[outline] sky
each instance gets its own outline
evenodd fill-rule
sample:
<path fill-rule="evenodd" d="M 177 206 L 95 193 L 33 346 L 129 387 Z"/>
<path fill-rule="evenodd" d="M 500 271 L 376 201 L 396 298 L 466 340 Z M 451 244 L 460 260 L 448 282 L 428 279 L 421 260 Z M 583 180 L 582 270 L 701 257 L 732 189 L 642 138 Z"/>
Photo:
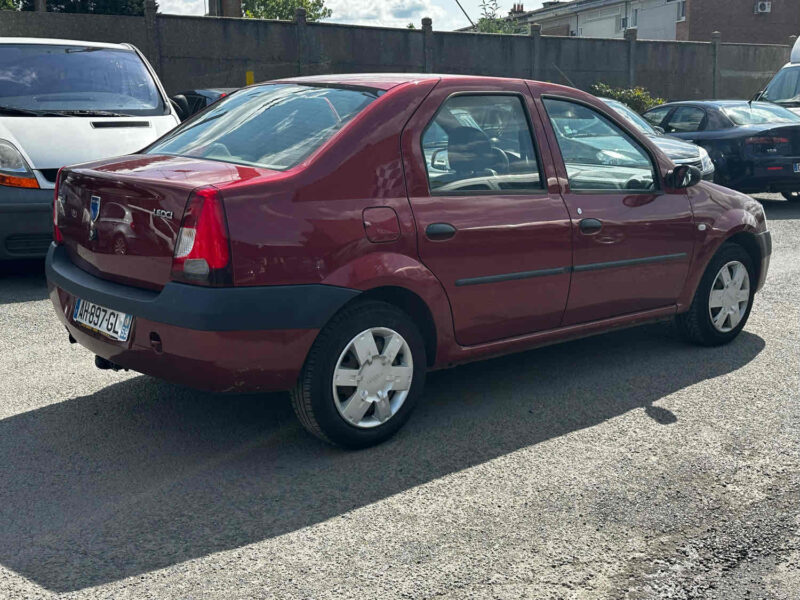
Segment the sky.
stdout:
<path fill-rule="evenodd" d="M 455 0 L 326 0 L 326 5 L 333 10 L 333 16 L 327 22 L 396 27 L 404 27 L 411 22 L 419 28 L 422 17 L 431 17 L 434 30 L 453 30 L 470 25 Z M 160 11 L 164 13 L 198 15 L 204 14 L 206 0 L 159 0 Z M 461 4 L 474 21 L 480 16 L 480 0 L 460 0 Z M 500 14 L 507 14 L 514 2 L 513 0 L 499 0 Z M 522 3 L 527 11 L 541 6 L 541 0 L 530 0 Z"/>

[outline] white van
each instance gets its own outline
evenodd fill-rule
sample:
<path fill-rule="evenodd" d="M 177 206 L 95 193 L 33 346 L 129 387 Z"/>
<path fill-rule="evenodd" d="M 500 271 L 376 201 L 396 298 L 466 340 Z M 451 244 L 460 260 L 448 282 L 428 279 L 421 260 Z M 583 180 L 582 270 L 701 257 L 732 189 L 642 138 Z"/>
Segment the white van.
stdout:
<path fill-rule="evenodd" d="M 772 102 L 782 106 L 800 115 L 800 38 L 795 43 L 790 56 L 790 61 L 775 74 L 765 89 L 757 94 L 755 98 L 757 100 Z"/>
<path fill-rule="evenodd" d="M 179 119 L 154 71 L 141 53 L 132 45 L 34 38 L 0 38 L 0 260 L 44 256 L 51 240 L 54 187 L 58 170 L 62 166 L 132 153 L 143 148 L 179 124 Z"/>

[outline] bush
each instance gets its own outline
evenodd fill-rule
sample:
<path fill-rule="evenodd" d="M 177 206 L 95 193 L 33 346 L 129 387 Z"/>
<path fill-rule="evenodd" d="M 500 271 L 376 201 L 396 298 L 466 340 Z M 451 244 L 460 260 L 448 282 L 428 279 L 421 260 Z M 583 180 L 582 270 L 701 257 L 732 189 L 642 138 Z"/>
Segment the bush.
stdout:
<path fill-rule="evenodd" d="M 625 104 L 640 114 L 649 109 L 655 106 L 665 103 L 666 100 L 652 96 L 649 91 L 642 87 L 628 88 L 614 88 L 602 82 L 591 85 L 590 92 L 594 95 L 613 99 Z"/>

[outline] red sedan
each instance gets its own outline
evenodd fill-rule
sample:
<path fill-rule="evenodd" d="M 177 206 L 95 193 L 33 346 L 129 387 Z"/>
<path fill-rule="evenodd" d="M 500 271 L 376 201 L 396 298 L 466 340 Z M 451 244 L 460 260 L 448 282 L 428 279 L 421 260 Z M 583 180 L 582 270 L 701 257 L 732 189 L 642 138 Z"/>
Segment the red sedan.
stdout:
<path fill-rule="evenodd" d="M 570 88 L 526 80 L 459 76 L 373 74 L 308 77 L 259 84 L 236 92 L 185 123 L 138 154 L 64 169 L 60 174 L 54 208 L 54 241 L 46 261 L 50 297 L 71 338 L 95 353 L 100 368 L 127 368 L 198 388 L 222 391 L 291 390 L 295 412 L 309 431 L 327 441 L 351 448 L 382 442 L 404 425 L 422 393 L 426 371 L 641 323 L 674 318 L 689 341 L 707 345 L 726 344 L 740 333 L 767 273 L 772 244 L 761 205 L 745 195 L 703 181 L 694 167 L 674 165 L 654 144 L 594 97 Z M 118 254 L 102 225 L 107 211 L 122 207 L 137 215 L 134 241 Z"/>

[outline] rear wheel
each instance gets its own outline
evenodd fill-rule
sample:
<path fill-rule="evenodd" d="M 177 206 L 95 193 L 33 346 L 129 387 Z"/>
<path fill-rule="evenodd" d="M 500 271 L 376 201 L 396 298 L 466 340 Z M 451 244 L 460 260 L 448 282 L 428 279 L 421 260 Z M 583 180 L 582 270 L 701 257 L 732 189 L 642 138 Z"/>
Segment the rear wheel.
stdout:
<path fill-rule="evenodd" d="M 292 392 L 292 403 L 297 416 L 308 431 L 329 443 L 350 448 L 362 448 L 377 444 L 389 438 L 407 421 L 424 387 L 426 363 L 425 347 L 421 334 L 409 316 L 389 303 L 366 301 L 343 310 L 321 331 L 310 352 L 296 387 Z"/>
<path fill-rule="evenodd" d="M 710 262 L 699 285 L 689 311 L 676 317 L 677 324 L 680 331 L 687 340 L 701 345 L 712 346 L 728 343 L 738 335 L 745 325 L 749 317 L 755 289 L 755 273 L 750 255 L 740 245 L 729 243 L 722 246 Z"/>
<path fill-rule="evenodd" d="M 782 192 L 783 197 L 787 200 L 790 201 L 797 201 L 800 197 L 800 192 Z"/>

